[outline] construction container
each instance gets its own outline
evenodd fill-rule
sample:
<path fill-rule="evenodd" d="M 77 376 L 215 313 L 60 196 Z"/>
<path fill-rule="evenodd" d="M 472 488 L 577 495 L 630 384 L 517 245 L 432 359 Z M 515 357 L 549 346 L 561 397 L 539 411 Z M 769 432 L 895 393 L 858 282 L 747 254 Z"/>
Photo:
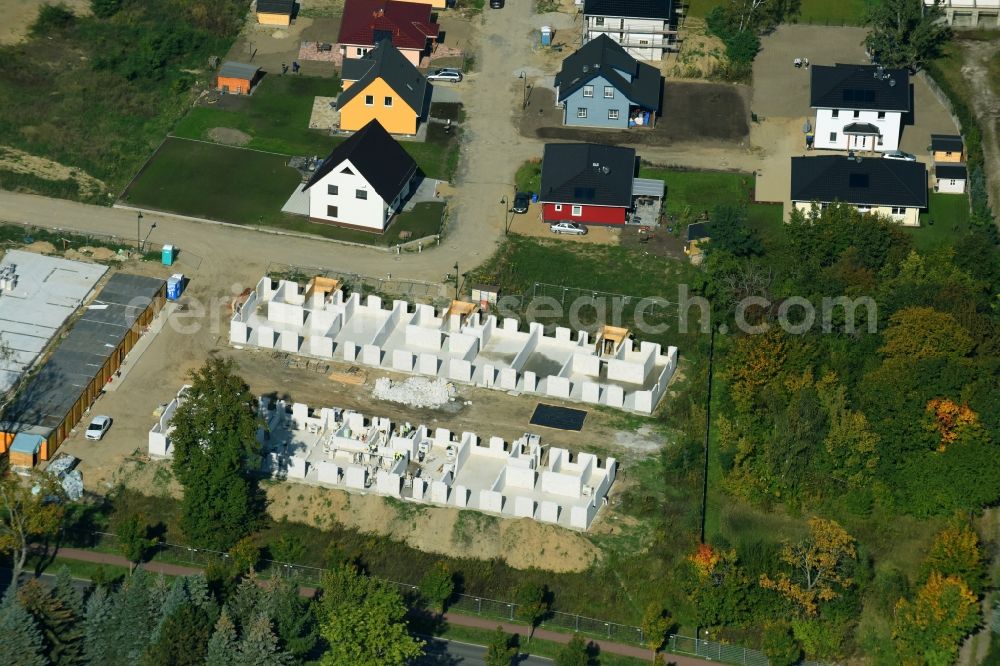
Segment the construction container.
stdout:
<path fill-rule="evenodd" d="M 552 42 L 553 30 L 551 26 L 541 26 L 541 44 L 544 46 L 550 46 Z"/>
<path fill-rule="evenodd" d="M 162 251 L 161 256 L 162 264 L 166 266 L 171 266 L 175 260 L 176 254 L 175 247 L 172 245 L 164 245 Z"/>
<path fill-rule="evenodd" d="M 168 300 L 175 301 L 181 296 L 184 284 L 184 278 L 183 274 L 175 274 L 167 279 L 166 296 Z"/>
<path fill-rule="evenodd" d="M 23 433 L 19 433 L 14 438 L 9 453 L 9 462 L 11 466 L 17 466 L 32 467 L 37 463 L 40 450 L 44 441 L 43 436 Z"/>

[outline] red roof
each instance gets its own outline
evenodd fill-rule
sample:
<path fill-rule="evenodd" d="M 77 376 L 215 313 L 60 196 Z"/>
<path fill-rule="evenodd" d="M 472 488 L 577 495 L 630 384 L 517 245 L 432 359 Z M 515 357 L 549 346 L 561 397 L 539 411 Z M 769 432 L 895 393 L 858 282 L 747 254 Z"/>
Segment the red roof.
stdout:
<path fill-rule="evenodd" d="M 406 2 L 395 0 L 346 0 L 339 36 L 337 43 L 366 46 L 375 46 L 375 32 L 385 32 L 390 34 L 393 45 L 400 49 L 424 49 L 428 38 L 436 38 L 439 33 L 439 25 L 431 22 L 431 5 L 422 3 Z"/>

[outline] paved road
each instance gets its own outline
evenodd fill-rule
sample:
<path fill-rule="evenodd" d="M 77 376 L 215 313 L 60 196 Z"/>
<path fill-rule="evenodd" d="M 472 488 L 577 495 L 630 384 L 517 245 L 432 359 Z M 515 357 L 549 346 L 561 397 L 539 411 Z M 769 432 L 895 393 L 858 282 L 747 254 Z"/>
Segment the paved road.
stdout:
<path fill-rule="evenodd" d="M 485 666 L 485 656 L 487 647 L 479 645 L 436 638 L 426 638 L 425 656 L 419 659 L 414 663 L 420 666 Z M 554 662 L 547 658 L 522 654 L 513 663 L 519 666 L 549 666 Z"/>

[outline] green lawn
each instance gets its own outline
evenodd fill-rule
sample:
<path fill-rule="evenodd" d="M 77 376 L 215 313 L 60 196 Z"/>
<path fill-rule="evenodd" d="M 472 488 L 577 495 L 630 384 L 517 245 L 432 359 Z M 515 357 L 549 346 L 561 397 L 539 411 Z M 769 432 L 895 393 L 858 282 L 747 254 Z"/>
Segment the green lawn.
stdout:
<path fill-rule="evenodd" d="M 665 180 L 666 187 L 666 207 L 667 213 L 675 216 L 696 215 L 704 211 L 710 211 L 718 204 L 748 204 L 752 198 L 754 175 L 737 172 L 693 171 L 645 167 L 640 168 L 639 177 Z"/>
<path fill-rule="evenodd" d="M 969 201 L 967 195 L 931 193 L 929 195 L 928 210 L 920 215 L 921 228 L 905 228 L 916 248 L 922 251 L 953 245 L 959 236 L 969 229 Z"/>
<path fill-rule="evenodd" d="M 863 24 L 866 8 L 870 0 L 801 0 L 801 8 L 799 13 L 792 22 L 808 23 L 826 25 L 859 25 Z"/>
<path fill-rule="evenodd" d="M 529 160 L 521 165 L 518 169 L 515 175 L 515 182 L 517 191 L 526 192 L 532 192 L 536 193 L 540 191 L 541 162 L 537 160 Z"/>
<path fill-rule="evenodd" d="M 287 156 L 173 138 L 167 140 L 123 196 L 123 202 L 133 205 L 250 226 L 261 225 L 348 241 L 382 245 L 396 244 L 402 231 L 410 231 L 412 239 L 439 233 L 444 204 L 439 202 L 418 203 L 412 212 L 400 214 L 386 234 L 380 235 L 310 222 L 306 218 L 281 213 L 281 208 L 301 181 L 299 173 L 286 165 Z M 218 177 L 219 173 L 227 175 L 223 180 Z"/>

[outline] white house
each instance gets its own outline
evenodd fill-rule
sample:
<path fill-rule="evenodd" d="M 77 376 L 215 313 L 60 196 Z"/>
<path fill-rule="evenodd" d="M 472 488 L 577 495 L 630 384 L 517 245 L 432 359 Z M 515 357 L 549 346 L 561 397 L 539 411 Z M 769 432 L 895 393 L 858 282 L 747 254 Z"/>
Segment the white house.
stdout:
<path fill-rule="evenodd" d="M 967 172 L 966 165 L 956 164 L 936 164 L 934 168 L 935 170 L 935 183 L 934 188 L 936 192 L 962 194 L 966 192 Z"/>
<path fill-rule="evenodd" d="M 675 0 L 584 0 L 584 44 L 604 34 L 625 48 L 629 55 L 641 60 L 660 61 L 677 41 Z"/>
<path fill-rule="evenodd" d="M 924 0 L 924 4 L 929 7 L 937 2 L 944 12 L 945 21 L 950 25 L 957 28 L 1000 29 L 1000 0 Z"/>
<path fill-rule="evenodd" d="M 814 147 L 820 149 L 887 152 L 897 150 L 904 116 L 911 111 L 911 96 L 908 72 L 904 69 L 891 70 L 872 65 L 837 64 L 833 66 L 814 65 L 811 72 L 811 107 L 816 110 Z"/>
<path fill-rule="evenodd" d="M 791 157 L 791 179 L 790 198 L 794 208 L 808 215 L 815 204 L 821 208 L 833 203 L 853 204 L 859 212 L 877 214 L 894 220 L 905 226 L 919 226 L 919 213 L 928 206 L 927 168 L 921 163 L 875 157 L 869 158 L 838 156 Z"/>
<path fill-rule="evenodd" d="M 415 186 L 418 175 L 416 162 L 388 133 L 377 120 L 372 120 L 360 130 L 335 148 L 317 169 L 303 189 L 309 196 L 309 215 L 313 221 L 380 233 L 385 231 L 395 213 L 399 211 Z"/>

